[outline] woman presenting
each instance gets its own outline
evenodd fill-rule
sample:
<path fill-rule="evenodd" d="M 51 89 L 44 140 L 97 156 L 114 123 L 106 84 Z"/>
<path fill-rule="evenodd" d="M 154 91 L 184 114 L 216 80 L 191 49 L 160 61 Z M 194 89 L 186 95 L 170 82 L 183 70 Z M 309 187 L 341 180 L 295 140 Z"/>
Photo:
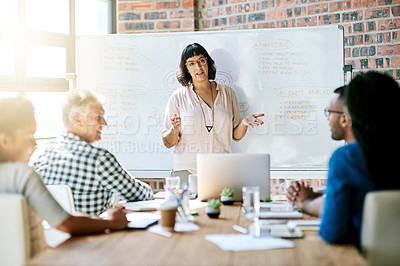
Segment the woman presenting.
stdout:
<path fill-rule="evenodd" d="M 186 183 L 189 173 L 197 173 L 197 165 L 196 161 L 198 153 L 232 153 L 232 140 L 239 141 L 246 135 L 247 128 L 262 125 L 263 121 L 258 118 L 265 114 L 249 115 L 241 119 L 236 95 L 232 88 L 215 82 L 216 70 L 213 60 L 205 49 L 198 43 L 194 43 L 187 46 L 182 52 L 179 70 L 176 77 L 182 86 L 171 94 L 166 107 L 162 135 L 164 145 L 168 148 L 174 147 L 173 169 L 175 175 L 180 176 L 182 185 Z"/>

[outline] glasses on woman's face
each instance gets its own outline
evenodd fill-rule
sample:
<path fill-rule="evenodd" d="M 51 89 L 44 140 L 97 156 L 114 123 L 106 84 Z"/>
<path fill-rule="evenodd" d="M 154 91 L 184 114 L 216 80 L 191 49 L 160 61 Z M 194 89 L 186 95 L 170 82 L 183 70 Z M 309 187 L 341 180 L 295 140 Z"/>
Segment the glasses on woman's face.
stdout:
<path fill-rule="evenodd" d="M 327 118 L 329 118 L 331 114 L 332 113 L 341 114 L 345 113 L 341 111 L 330 110 L 327 106 L 324 110 L 324 113 Z"/>
<path fill-rule="evenodd" d="M 188 68 L 192 69 L 196 67 L 196 65 L 203 66 L 207 64 L 207 59 L 208 58 L 204 57 L 196 61 L 190 61 L 185 63 Z"/>

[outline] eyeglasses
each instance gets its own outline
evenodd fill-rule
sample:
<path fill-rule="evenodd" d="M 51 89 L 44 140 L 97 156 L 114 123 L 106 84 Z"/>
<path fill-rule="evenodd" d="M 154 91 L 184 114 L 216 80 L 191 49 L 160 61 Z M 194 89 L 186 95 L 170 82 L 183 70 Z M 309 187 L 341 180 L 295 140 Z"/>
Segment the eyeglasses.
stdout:
<path fill-rule="evenodd" d="M 203 66 L 207 64 L 207 59 L 208 58 L 204 57 L 196 61 L 191 61 L 184 64 L 189 68 L 191 68 L 191 69 L 196 67 L 196 64 L 200 65 L 198 66 Z"/>
<path fill-rule="evenodd" d="M 330 110 L 327 106 L 324 110 L 324 113 L 327 118 L 329 118 L 332 112 L 333 113 L 341 114 L 345 113 L 341 111 Z"/>

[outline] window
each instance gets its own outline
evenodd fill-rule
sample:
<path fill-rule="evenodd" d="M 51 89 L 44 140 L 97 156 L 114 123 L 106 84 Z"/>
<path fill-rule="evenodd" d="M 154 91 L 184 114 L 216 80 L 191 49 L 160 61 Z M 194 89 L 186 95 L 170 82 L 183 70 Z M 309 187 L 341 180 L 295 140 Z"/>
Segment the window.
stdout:
<path fill-rule="evenodd" d="M 75 34 L 106 34 L 112 32 L 110 22 L 114 16 L 116 0 L 0 0 L 0 97 L 14 97 L 20 94 L 25 95 L 35 105 L 35 115 L 37 123 L 37 131 L 35 137 L 39 139 L 45 139 L 57 136 L 64 128 L 61 116 L 61 104 L 70 86 L 66 78 L 75 79 Z"/>
<path fill-rule="evenodd" d="M 74 8 L 75 0 L 0 0 L 0 97 L 11 97 L 22 94 L 32 101 L 35 107 L 35 112 L 37 123 L 36 138 L 45 138 L 57 136 L 63 128 L 61 116 L 61 102 L 69 88 L 69 84 L 66 78 L 66 73 L 75 73 L 75 57 Z"/>
<path fill-rule="evenodd" d="M 9 41 L 0 41 L 0 56 L 1 60 L 0 67 L 0 75 L 11 76 L 15 74 L 15 56 L 14 58 L 15 50 L 13 44 Z"/>
<path fill-rule="evenodd" d="M 62 118 L 61 109 L 62 102 L 65 98 L 66 92 L 30 92 L 26 93 L 26 97 L 31 100 L 34 105 L 35 109 L 35 116 L 37 124 L 37 129 L 35 137 L 39 139 L 44 139 L 54 137 L 59 135 L 64 129 Z"/>
<path fill-rule="evenodd" d="M 70 19 L 69 0 L 25 0 L 25 9 L 26 25 L 28 29 L 59 33 L 70 34 L 70 22 L 69 24 Z"/>
<path fill-rule="evenodd" d="M 13 26 L 17 26 L 18 22 L 18 1 L 13 1 L 1 0 L 0 3 L 0 25 Z"/>
<path fill-rule="evenodd" d="M 74 24 L 74 10 L 75 0 L 21 0 L 17 1 L 9 0 L 0 0 L 0 90 L 25 91 L 67 91 L 69 86 L 68 82 L 65 78 L 67 73 L 75 73 L 75 47 Z"/>
<path fill-rule="evenodd" d="M 117 0 L 79 0 L 81 1 L 76 1 L 75 6 L 76 13 L 75 14 L 75 34 L 80 35 L 90 35 L 107 34 L 116 33 L 116 4 Z"/>

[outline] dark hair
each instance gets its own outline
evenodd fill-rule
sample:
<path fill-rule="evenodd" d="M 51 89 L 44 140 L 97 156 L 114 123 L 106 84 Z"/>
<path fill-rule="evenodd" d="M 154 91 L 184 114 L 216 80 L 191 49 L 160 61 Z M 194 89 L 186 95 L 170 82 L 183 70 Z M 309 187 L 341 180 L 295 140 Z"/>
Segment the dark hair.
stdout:
<path fill-rule="evenodd" d="M 28 125 L 28 124 L 34 116 L 34 108 L 31 102 L 25 98 L 18 97 L 16 98 L 6 98 L 0 99 L 0 133 L 5 133 L 10 135 L 14 134 L 16 130 L 23 128 Z"/>
<path fill-rule="evenodd" d="M 346 86 L 341 86 L 337 88 L 334 90 L 334 93 L 339 94 L 339 96 L 344 96 L 344 94 Z"/>
<path fill-rule="evenodd" d="M 344 105 L 345 103 L 345 92 L 346 86 L 342 86 L 337 88 L 334 90 L 334 94 L 335 93 L 339 95 L 339 97 L 338 97 L 336 102 L 341 105 Z"/>
<path fill-rule="evenodd" d="M 212 80 L 214 80 L 216 75 L 216 69 L 214 60 L 211 57 L 205 49 L 204 47 L 197 43 L 193 43 L 186 46 L 181 55 L 181 59 L 178 72 L 177 75 L 177 79 L 181 85 L 185 86 L 189 86 L 192 82 L 192 78 L 187 68 L 186 64 L 186 60 L 194 56 L 198 55 L 202 55 L 206 57 L 207 58 L 208 72 L 208 78 Z"/>
<path fill-rule="evenodd" d="M 400 150 L 400 143 L 397 130 L 400 113 L 398 102 L 400 98 L 400 89 L 398 84 L 389 76 L 376 72 L 371 71 L 366 73 L 358 75 L 351 81 L 346 90 L 346 101 L 352 121 L 352 126 L 354 134 L 364 153 L 370 176 L 377 189 L 383 189 L 392 187 L 396 184 L 399 189 L 399 180 L 396 166 L 398 163 L 399 156 L 393 154 L 398 154 Z"/>

